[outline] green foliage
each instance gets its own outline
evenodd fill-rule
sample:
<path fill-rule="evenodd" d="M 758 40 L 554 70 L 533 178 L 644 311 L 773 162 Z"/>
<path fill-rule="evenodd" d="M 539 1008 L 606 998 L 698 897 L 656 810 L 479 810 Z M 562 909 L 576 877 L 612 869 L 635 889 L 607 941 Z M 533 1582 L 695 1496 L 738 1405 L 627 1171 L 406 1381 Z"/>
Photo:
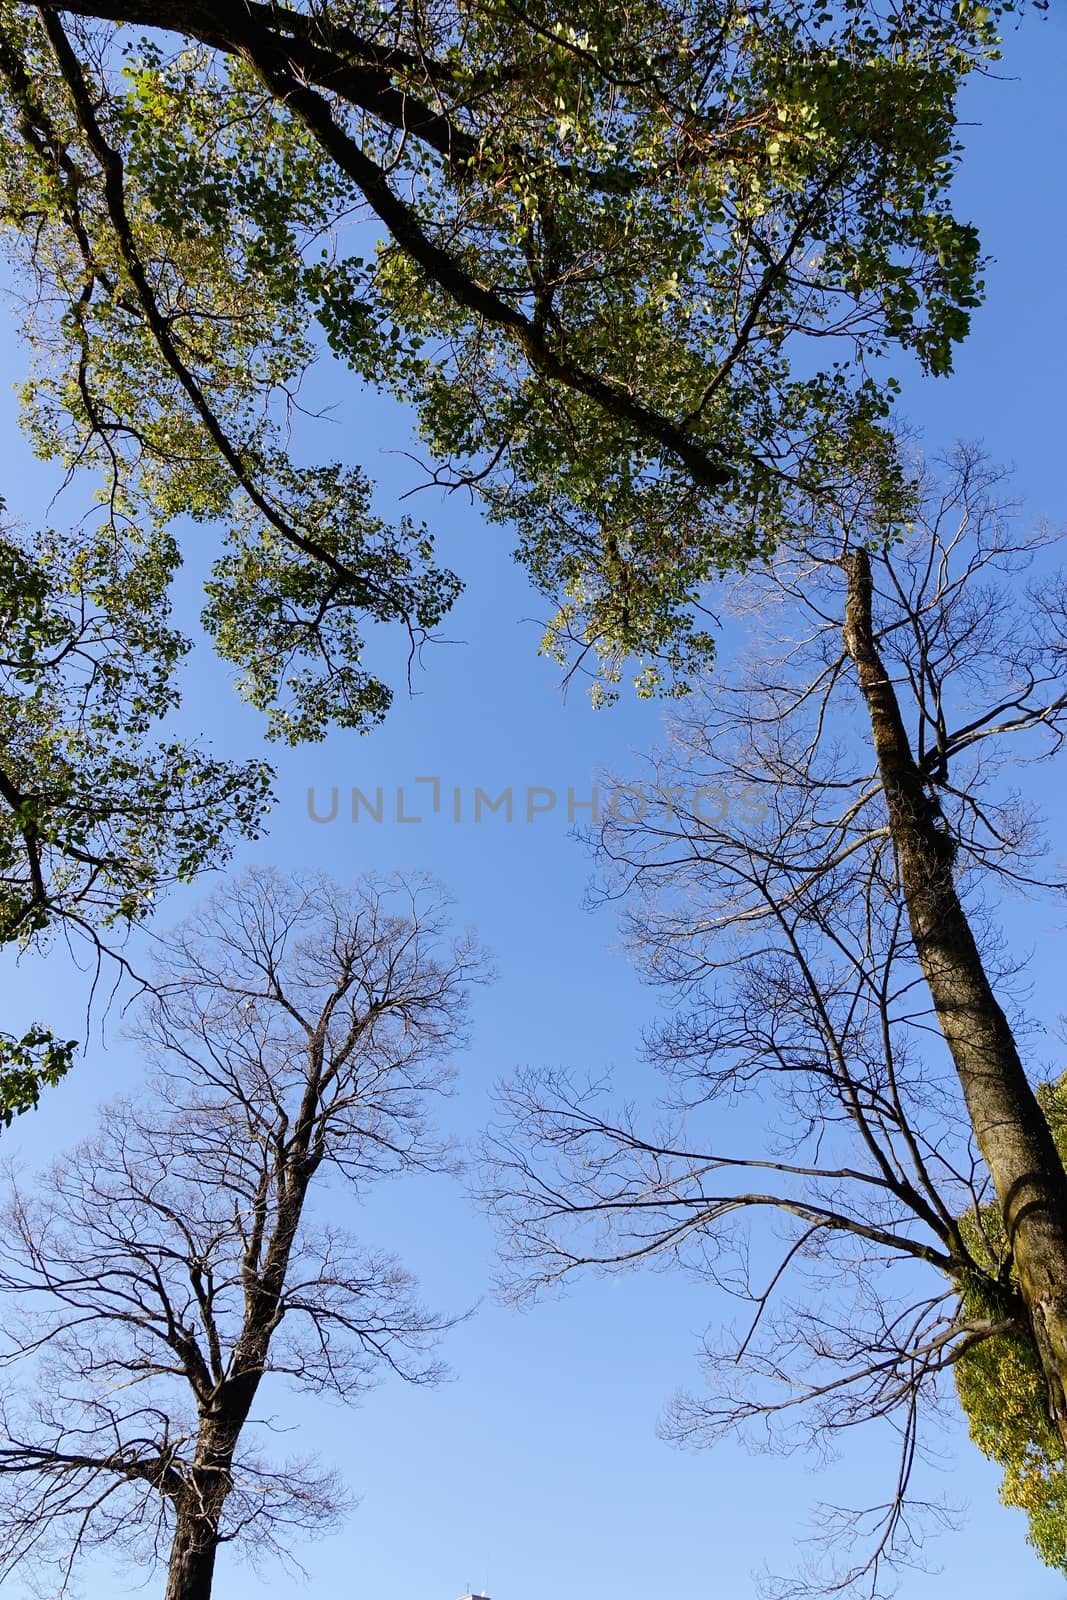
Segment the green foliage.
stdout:
<path fill-rule="evenodd" d="M 51 531 L 28 539 L 0 534 L 0 919 L 0 942 L 37 942 L 61 922 L 98 938 L 102 930 L 125 928 L 146 916 L 161 889 L 225 858 L 235 834 L 255 836 L 269 795 L 269 774 L 262 764 L 220 762 L 179 739 L 160 736 L 179 699 L 174 675 L 188 642 L 168 625 L 167 591 L 177 556 L 172 540 L 161 534 L 142 543 L 129 526 L 120 545 L 98 531 L 60 536 Z"/>
<path fill-rule="evenodd" d="M 42 1088 L 55 1086 L 71 1067 L 77 1041 L 57 1041 L 51 1031 L 46 1028 L 35 1026 L 20 1038 L 0 1033 L 0 1122 L 9 1127 L 15 1116 L 37 1107 Z"/>
<path fill-rule="evenodd" d="M 205 618 L 249 700 L 268 714 L 273 736 L 319 737 L 327 721 L 366 729 L 381 718 L 391 693 L 364 665 L 357 618 L 402 622 L 418 641 L 454 599 L 459 582 L 431 562 L 432 540 L 405 520 L 395 529 L 369 514 L 367 479 L 335 465 L 297 469 L 287 447 L 297 391 L 314 354 L 313 308 L 330 277 L 328 235 L 354 203 L 351 190 L 296 121 L 264 97 L 260 82 L 241 63 L 220 63 L 202 46 L 165 57 L 153 42 L 129 42 L 124 56 L 87 51 L 86 78 L 103 91 L 97 132 L 116 154 L 123 198 L 117 207 L 107 188 L 107 165 L 85 128 L 47 40 L 24 7 L 0 6 L 0 77 L 6 77 L 8 127 L 0 145 L 0 199 L 18 266 L 43 289 L 31 322 L 36 367 L 24 390 L 26 424 L 39 453 L 100 472 L 114 516 L 158 529 L 180 513 L 227 528 L 230 548 L 215 566 Z M 306 663 L 294 678 L 286 670 L 296 656 Z"/>
<path fill-rule="evenodd" d="M 396 388 L 413 396 L 435 454 L 461 464 L 501 460 L 488 485 L 493 515 L 520 529 L 520 557 L 558 609 L 546 645 L 596 660 L 609 697 L 627 659 L 636 657 L 640 687 L 681 686 L 709 660 L 712 641 L 698 625 L 702 591 L 724 571 L 758 558 L 795 523 L 798 500 L 836 490 L 841 438 L 861 437 L 887 416 L 887 394 L 861 376 L 865 359 L 894 345 L 914 351 L 929 371 L 945 372 L 980 291 L 977 239 L 948 211 L 947 188 L 955 162 L 953 93 L 972 59 L 961 13 L 921 6 L 901 33 L 860 4 L 834 17 L 820 5 L 748 10 L 746 6 L 571 8 L 569 26 L 517 33 L 510 7 L 477 7 L 465 39 L 468 60 L 507 60 L 525 109 L 494 85 L 500 132 L 480 123 L 476 175 L 452 193 L 428 186 L 424 214 L 445 215 L 472 278 L 491 238 L 495 292 L 541 319 L 559 364 L 680 423 L 708 460 L 724 465 L 725 481 L 709 486 L 684 458 L 576 382 L 553 381 L 549 362 L 533 360 L 508 328 L 465 317 L 407 250 L 387 245 L 363 297 L 379 324 L 398 323 L 410 339 L 447 339 L 447 355 L 412 382 L 408 346 Z M 822 371 L 796 348 L 806 334 L 822 341 Z M 352 362 L 374 379 L 380 369 L 365 364 L 365 309 Z"/>
<path fill-rule="evenodd" d="M 556 610 L 545 647 L 594 671 L 608 699 L 631 661 L 640 692 L 679 692 L 713 653 L 702 612 L 707 585 L 787 535 L 803 503 L 838 490 L 843 448 L 885 423 L 890 394 L 865 376 L 870 356 L 897 349 L 944 373 L 982 290 L 977 237 L 951 210 L 957 87 L 976 63 L 996 54 L 997 9 L 933 0 L 889 12 L 868 1 L 776 0 L 755 10 L 740 0 L 649 0 L 518 10 L 506 0 L 469 0 L 434 12 L 340 0 L 305 11 L 177 21 L 168 7 L 152 40 L 82 21 L 65 41 L 53 14 L 3 0 L 0 10 L 0 204 L 21 269 L 37 281 L 31 336 L 39 357 L 26 391 L 27 420 L 41 453 L 100 469 L 119 508 L 146 525 L 185 512 L 239 531 L 213 575 L 207 617 L 249 696 L 282 738 L 319 737 L 330 720 L 365 728 L 382 716 L 390 691 L 367 666 L 356 615 L 403 624 L 416 643 L 449 606 L 459 581 L 433 564 L 429 540 L 368 515 L 366 480 L 332 466 L 286 468 L 290 404 L 323 343 L 366 380 L 414 404 L 444 480 L 475 484 L 495 517 L 519 528 L 519 554 Z M 130 4 L 139 26 L 153 9 Z"/>
<path fill-rule="evenodd" d="M 363 667 L 362 619 L 406 622 L 414 644 L 418 630 L 433 629 L 451 605 L 460 586 L 456 577 L 431 566 L 433 541 L 427 530 L 405 519 L 395 529 L 370 513 L 371 486 L 361 472 L 336 466 L 303 472 L 280 459 L 273 468 L 277 481 L 286 483 L 291 506 L 298 506 L 300 526 L 313 528 L 319 559 L 313 560 L 259 519 L 231 532 L 231 550 L 214 564 L 203 619 L 223 655 L 240 666 L 239 689 L 250 702 L 268 715 L 268 735 L 294 744 L 323 738 L 331 723 L 364 731 L 383 717 L 391 701 L 391 691 Z"/>
<path fill-rule="evenodd" d="M 1004 1504 L 1024 1510 L 1029 1520 L 1028 1540 L 1046 1564 L 1067 1573 L 1067 1451 L 1049 1416 L 1046 1384 L 1032 1336 L 1025 1327 L 1017 1323 L 972 1347 L 957 1363 L 954 1370 L 958 1396 L 969 1423 L 971 1437 L 983 1453 L 1003 1469 L 1000 1496 Z M 965 1240 L 977 1260 L 993 1264 L 1007 1258 L 1007 1245 L 999 1207 L 984 1207 L 979 1219 L 964 1219 Z M 1039 1097 L 1062 1159 L 1067 1160 L 1067 1077 L 1040 1087 Z M 962 1303 L 966 1316 L 1003 1318 L 1010 1287 L 999 1301 L 991 1291 L 990 1279 L 977 1276 L 963 1286 Z"/>

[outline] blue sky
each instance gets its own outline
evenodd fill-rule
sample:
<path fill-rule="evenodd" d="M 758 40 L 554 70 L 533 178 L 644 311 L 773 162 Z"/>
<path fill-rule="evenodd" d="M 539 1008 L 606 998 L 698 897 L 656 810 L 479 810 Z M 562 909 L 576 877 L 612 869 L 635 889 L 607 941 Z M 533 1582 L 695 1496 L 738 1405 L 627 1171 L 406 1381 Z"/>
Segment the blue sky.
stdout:
<path fill-rule="evenodd" d="M 455 1380 L 433 1393 L 387 1384 L 354 1413 L 277 1394 L 278 1416 L 299 1427 L 299 1444 L 340 1466 L 361 1503 L 339 1536 L 299 1552 L 317 1593 L 352 1600 L 453 1600 L 468 1584 L 501 1600 L 643 1600 L 653 1588 L 687 1600 L 748 1596 L 754 1570 L 790 1568 L 813 1500 L 861 1494 L 887 1461 L 878 1438 L 854 1439 L 841 1463 L 822 1471 L 809 1459 L 753 1456 L 732 1445 L 686 1454 L 656 1440 L 656 1416 L 674 1388 L 693 1380 L 700 1331 L 721 1312 L 704 1290 L 668 1273 L 589 1282 L 520 1314 L 493 1300 L 493 1240 L 459 1185 L 430 1179 L 390 1186 L 364 1207 L 367 1238 L 397 1251 L 419 1275 L 431 1304 L 479 1310 L 447 1340 Z M 469 1138 L 485 1123 L 492 1081 L 523 1064 L 615 1070 L 622 1085 L 645 1091 L 634 1048 L 655 1004 L 617 948 L 611 915 L 581 910 L 589 862 L 570 835 L 564 805 L 530 823 L 451 821 L 448 791 L 540 786 L 586 798 L 598 768 L 622 768 L 657 736 L 661 710 L 634 702 L 595 714 L 578 688 L 562 698 L 555 668 L 535 655 L 542 607 L 509 559 L 506 533 L 484 527 L 468 504 L 423 496 L 414 509 L 432 523 L 469 587 L 410 699 L 400 697 L 385 727 L 366 739 L 342 734 L 307 752 L 272 752 L 280 773 L 270 835 L 242 859 L 328 867 L 341 878 L 367 868 L 429 867 L 452 888 L 460 921 L 475 925 L 495 956 L 500 980 L 477 997 L 473 1046 L 460 1062 L 460 1093 L 442 1109 L 443 1124 Z M 1031 19 L 1010 41 L 1001 77 L 972 86 L 965 107 L 969 156 L 959 187 L 959 211 L 979 223 L 990 254 L 989 297 L 951 380 L 933 383 L 899 367 L 906 415 L 922 427 L 929 448 L 981 437 L 995 457 L 1017 468 L 1017 489 L 1037 517 L 1067 518 L 1064 486 L 1062 280 L 1067 221 L 1053 170 L 1067 146 L 1063 18 Z M 903 1600 L 953 1593 L 1046 1600 L 1064 1587 L 1027 1552 L 1021 1516 L 998 1507 L 994 1474 L 955 1429 L 945 1434 L 942 1490 L 970 1507 L 958 1532 L 941 1536 L 929 1550 L 944 1576 L 903 1575 Z M 2 1140 L 31 1165 L 84 1130 L 99 1099 L 136 1081 L 140 1068 L 112 1019 L 94 1031 L 78 1073 Z M 407 483 L 405 417 L 335 373 L 330 449 L 359 460 L 383 482 L 382 507 Z M 239 706 L 216 663 L 198 657 L 188 668 L 189 721 L 221 750 L 244 755 L 259 745 L 259 720 Z M 84 983 L 59 953 L 49 968 L 7 966 L 6 1026 L 46 1016 L 77 1028 Z M 442 812 L 416 825 L 345 820 L 346 791 L 405 788 L 412 813 L 418 775 L 439 775 L 447 798 Z M 48 485 L 8 422 L 4 492 L 12 511 L 37 516 Z M 228 1600 L 300 1592 L 300 1580 L 270 1568 L 260 1580 L 223 1557 L 217 1589 Z M 1053 1009 L 1063 960 L 1042 937 L 1034 976 Z M 323 804 L 333 784 L 342 790 L 339 820 L 318 826 L 306 814 L 309 785 Z M 86 1600 L 104 1600 L 119 1588 L 106 1565 L 86 1574 Z M 1063 919 L 1043 909 L 1034 929 L 1055 933 Z M 196 894 L 175 895 L 163 915 L 179 915 Z M 20 371 L 24 359 L 6 334 L 9 370 Z"/>

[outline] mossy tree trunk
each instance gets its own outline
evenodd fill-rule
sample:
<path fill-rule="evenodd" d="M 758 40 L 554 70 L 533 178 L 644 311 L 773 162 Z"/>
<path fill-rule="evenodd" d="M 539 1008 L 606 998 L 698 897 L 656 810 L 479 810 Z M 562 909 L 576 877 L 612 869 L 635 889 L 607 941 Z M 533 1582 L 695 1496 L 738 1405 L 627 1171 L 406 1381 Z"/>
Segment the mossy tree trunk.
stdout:
<path fill-rule="evenodd" d="M 933 787 L 915 759 L 893 684 L 880 654 L 872 613 L 873 588 L 869 556 L 861 549 L 846 557 L 848 590 L 843 641 L 856 669 L 869 718 L 914 945 L 960 1082 L 977 1143 L 997 1192 L 1020 1290 L 1047 1383 L 1051 1417 L 1067 1445 L 1067 1178 L 1047 1123 L 1028 1080 L 1010 1024 L 994 992 L 954 879 L 955 844 Z"/>

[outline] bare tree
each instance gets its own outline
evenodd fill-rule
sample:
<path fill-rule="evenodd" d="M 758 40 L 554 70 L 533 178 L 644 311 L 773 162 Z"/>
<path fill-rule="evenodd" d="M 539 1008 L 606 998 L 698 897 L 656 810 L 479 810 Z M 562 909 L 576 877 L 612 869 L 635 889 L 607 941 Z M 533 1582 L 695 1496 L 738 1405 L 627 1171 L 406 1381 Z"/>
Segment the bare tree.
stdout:
<path fill-rule="evenodd" d="M 1060 1268 L 1067 1265 L 1067 1183 L 1048 1127 L 1022 1063 L 1013 969 L 995 925 L 995 889 L 1064 889 L 1040 869 L 1041 832 L 1035 810 L 1013 790 L 1012 770 L 1058 752 L 1067 726 L 1064 579 L 1024 574 L 1052 540 L 1017 533 L 993 470 L 964 448 L 921 484 L 919 513 L 909 530 L 887 545 L 863 498 L 741 584 L 735 598 L 757 633 L 751 660 L 675 724 L 675 747 L 654 760 L 652 777 L 607 816 L 597 840 L 607 893 L 625 896 L 628 933 L 651 980 L 666 987 L 674 1008 L 648 1039 L 648 1053 L 672 1085 L 659 1122 L 606 1108 L 603 1087 L 533 1074 L 507 1088 L 508 1113 L 491 1147 L 490 1199 L 511 1233 L 519 1287 L 532 1287 L 589 1266 L 612 1270 L 671 1256 L 751 1303 L 752 1314 L 737 1340 L 708 1336 L 709 1395 L 679 1400 L 668 1430 L 690 1440 L 753 1423 L 764 1438 L 829 1437 L 865 1419 L 889 1419 L 901 1436 L 899 1473 L 886 1503 L 861 1513 L 830 1511 L 829 1529 L 838 1559 L 853 1534 L 862 1546 L 815 1579 L 817 1587 L 880 1586 L 888 1565 L 914 1557 L 921 1539 L 906 1498 L 925 1403 L 938 1404 L 940 1377 L 980 1342 L 1010 1331 L 1031 1338 L 1047 1377 L 1050 1415 L 1062 1430 Z M 757 1122 L 734 1108 L 746 1096 L 760 1104 Z"/>
<path fill-rule="evenodd" d="M 291 880 L 257 871 L 244 876 L 163 944 L 158 983 L 138 1031 L 158 1066 L 150 1094 L 107 1109 L 98 1130 L 29 1194 L 14 1185 L 0 1241 L 0 1287 L 15 1318 L 5 1318 L 4 1363 L 18 1374 L 18 1388 L 4 1404 L 0 1450 L 0 1574 L 27 1563 L 57 1563 L 60 1593 L 84 1549 L 105 1542 L 143 1560 L 168 1560 L 167 1600 L 207 1600 L 219 1545 L 227 1540 L 286 1555 L 290 1532 L 333 1523 L 344 1503 L 332 1476 L 305 1462 L 272 1463 L 258 1453 L 255 1402 L 266 1374 L 352 1402 L 384 1371 L 425 1383 L 439 1375 L 429 1350 L 448 1321 L 419 1307 L 410 1278 L 389 1255 L 361 1250 L 344 1229 L 311 1216 L 308 1195 L 333 1172 L 351 1195 L 389 1174 L 448 1166 L 450 1153 L 426 1123 L 426 1101 L 448 1085 L 448 1058 L 461 1041 L 466 989 L 482 965 L 472 941 L 448 939 L 443 896 L 428 880 L 365 881 L 346 891 L 317 876 Z"/>

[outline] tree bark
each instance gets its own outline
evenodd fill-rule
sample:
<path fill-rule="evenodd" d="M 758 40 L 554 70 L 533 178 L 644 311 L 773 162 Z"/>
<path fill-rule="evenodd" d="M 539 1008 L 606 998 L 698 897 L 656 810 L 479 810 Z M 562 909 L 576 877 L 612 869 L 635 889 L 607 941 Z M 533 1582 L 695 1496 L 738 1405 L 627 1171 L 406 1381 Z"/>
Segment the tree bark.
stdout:
<path fill-rule="evenodd" d="M 279 1320 L 279 1305 L 309 1183 L 319 1161 L 307 1152 L 316 1125 L 323 1064 L 323 1040 L 317 1036 L 311 1041 L 307 1083 L 286 1160 L 286 1198 L 281 1202 L 264 1264 L 256 1271 L 246 1260 L 244 1325 L 233 1350 L 232 1370 L 201 1414 L 195 1466 L 183 1495 L 176 1502 L 176 1525 L 170 1553 L 165 1600 L 210 1600 L 223 1508 L 232 1487 L 232 1468 L 238 1444 L 266 1368 L 271 1337 Z"/>
<path fill-rule="evenodd" d="M 844 643 L 856 669 L 869 718 L 912 937 L 940 1025 L 952 1056 L 977 1142 L 996 1189 L 1022 1297 L 1047 1384 L 1051 1418 L 1067 1445 L 1067 1178 L 1046 1121 L 1027 1078 L 1008 1020 L 994 994 L 972 929 L 956 889 L 953 872 L 956 849 L 940 804 L 915 760 L 894 689 L 881 658 L 872 620 L 873 585 L 868 554 L 860 549 L 846 557 L 847 592 Z"/>
<path fill-rule="evenodd" d="M 178 1510 L 175 1531 L 170 1552 L 165 1600 L 210 1600 L 219 1538 L 219 1519 L 198 1514 L 189 1506 L 181 1505 Z"/>
<path fill-rule="evenodd" d="M 229 1415 L 223 1420 L 216 1416 L 201 1421 L 196 1462 L 175 1502 L 176 1521 L 169 1559 L 165 1600 L 210 1600 L 223 1510 L 232 1486 L 232 1465 L 237 1444 L 248 1410 L 246 1405 L 242 1416 Z M 249 1406 L 258 1384 L 258 1374 L 248 1396 Z"/>

